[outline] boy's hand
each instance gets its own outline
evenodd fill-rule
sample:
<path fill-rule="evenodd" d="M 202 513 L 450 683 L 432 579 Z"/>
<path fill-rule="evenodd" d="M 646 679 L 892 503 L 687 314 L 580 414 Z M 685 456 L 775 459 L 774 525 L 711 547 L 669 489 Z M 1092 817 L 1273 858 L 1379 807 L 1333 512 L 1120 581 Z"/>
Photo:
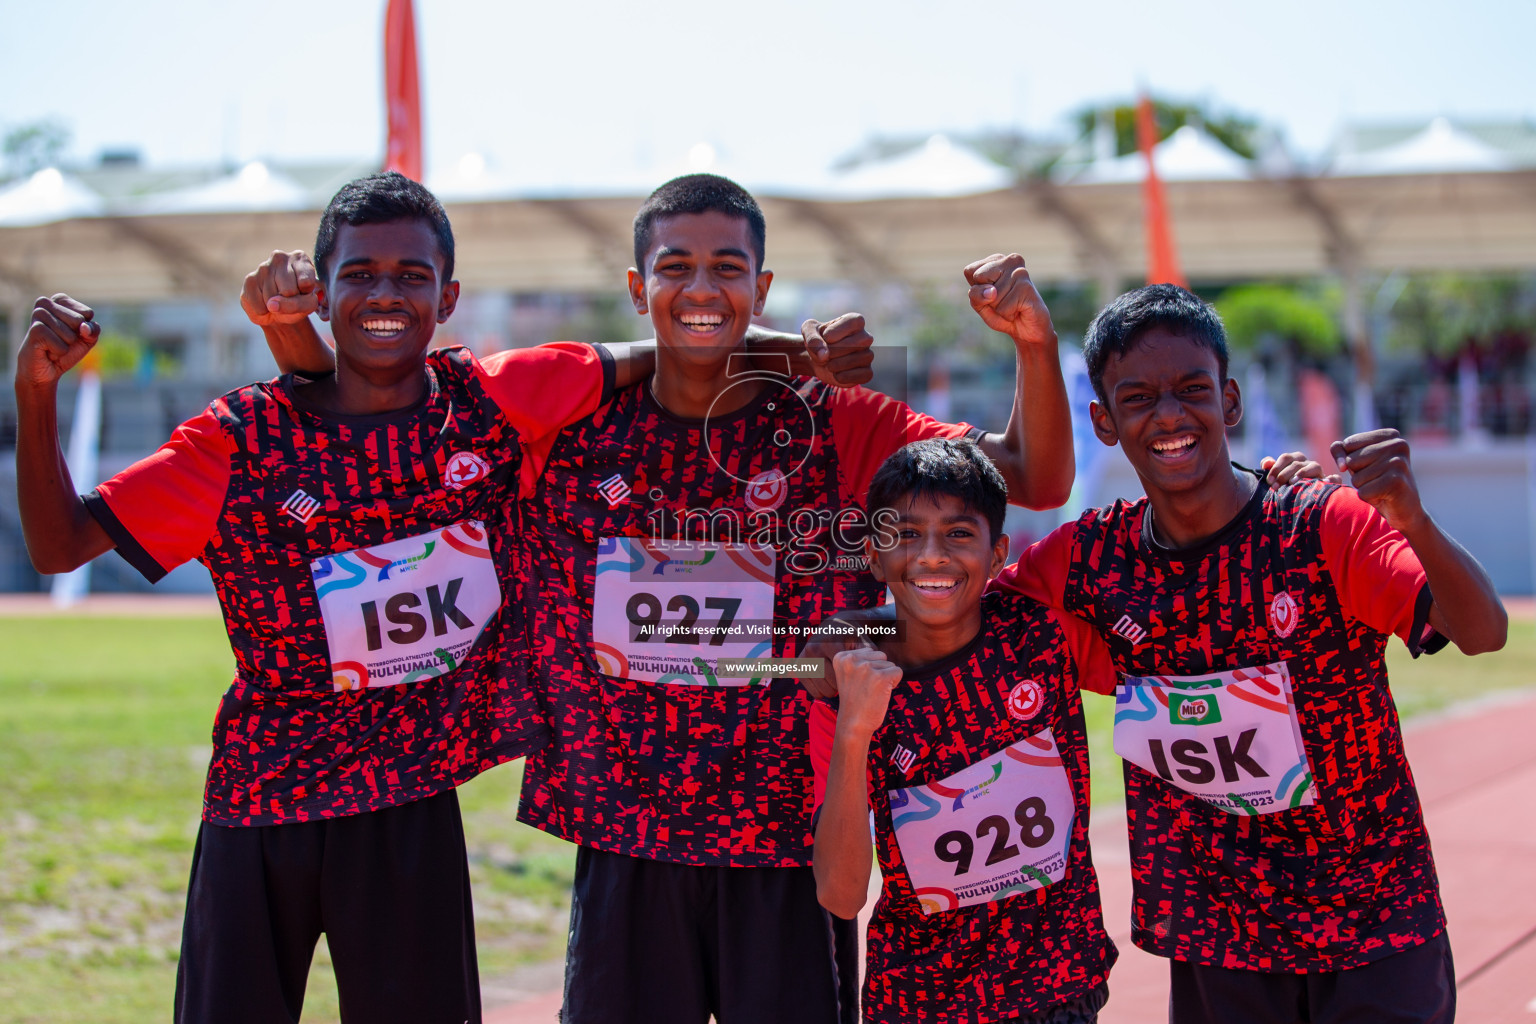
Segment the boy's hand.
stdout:
<path fill-rule="evenodd" d="M 864 641 L 863 646 L 838 653 L 833 658 L 837 674 L 840 699 L 837 728 L 840 733 L 866 742 L 884 721 L 892 691 L 902 678 L 902 669 L 890 661 L 885 654 Z"/>
<path fill-rule="evenodd" d="M 16 377 L 16 386 L 51 387 L 93 348 L 100 335 L 100 325 L 94 322 L 92 309 L 63 293 L 59 293 L 49 298 L 39 298 L 34 305 L 31 324 L 18 354 Z"/>
<path fill-rule="evenodd" d="M 1412 534 L 1427 518 L 1410 466 L 1408 442 L 1392 429 L 1380 429 L 1349 436 L 1332 444 L 1331 451 L 1341 470 L 1347 471 L 1361 499 L 1376 508 L 1393 528 L 1404 534 Z"/>
<path fill-rule="evenodd" d="M 267 326 L 295 323 L 305 320 L 318 309 L 317 274 L 309 255 L 303 249 L 289 252 L 276 251 L 246 278 L 241 296 L 241 306 L 253 324 Z"/>
<path fill-rule="evenodd" d="M 1057 337 L 1047 308 L 1029 276 L 1023 257 L 1017 254 L 995 254 L 964 267 L 964 276 L 971 287 L 969 293 L 970 303 L 989 328 L 1012 336 L 1017 345 L 1056 345 Z"/>
<path fill-rule="evenodd" d="M 846 388 L 865 383 L 872 379 L 873 337 L 867 332 L 864 318 L 856 313 L 848 313 L 826 322 L 807 320 L 802 326 L 802 333 L 808 358 L 815 376 L 829 385 Z"/>
<path fill-rule="evenodd" d="M 1275 487 L 1282 486 L 1298 479 L 1320 479 L 1328 483 L 1342 483 L 1342 475 L 1338 473 L 1326 474 L 1323 466 L 1300 452 L 1283 453 L 1278 457 L 1267 456 L 1261 459 L 1259 468 L 1267 473 L 1266 478 L 1270 486 Z"/>

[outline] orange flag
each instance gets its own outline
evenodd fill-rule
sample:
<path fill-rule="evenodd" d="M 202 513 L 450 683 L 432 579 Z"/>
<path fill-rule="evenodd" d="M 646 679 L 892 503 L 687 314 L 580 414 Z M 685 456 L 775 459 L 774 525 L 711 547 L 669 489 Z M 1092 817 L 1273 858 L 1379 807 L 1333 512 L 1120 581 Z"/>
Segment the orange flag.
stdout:
<path fill-rule="evenodd" d="M 385 21 L 385 82 L 388 136 L 384 168 L 399 172 L 419 182 L 423 174 L 421 114 L 417 51 L 412 0 L 388 0 Z"/>
<path fill-rule="evenodd" d="M 1143 185 L 1144 219 L 1148 259 L 1147 284 L 1171 283 L 1189 287 L 1178 263 L 1162 184 L 1156 173 L 1153 156 L 1153 149 L 1157 142 L 1153 108 L 1149 97 L 1143 94 L 1138 101 L 1136 118 L 1138 146 L 1146 162 L 1146 175 Z"/>

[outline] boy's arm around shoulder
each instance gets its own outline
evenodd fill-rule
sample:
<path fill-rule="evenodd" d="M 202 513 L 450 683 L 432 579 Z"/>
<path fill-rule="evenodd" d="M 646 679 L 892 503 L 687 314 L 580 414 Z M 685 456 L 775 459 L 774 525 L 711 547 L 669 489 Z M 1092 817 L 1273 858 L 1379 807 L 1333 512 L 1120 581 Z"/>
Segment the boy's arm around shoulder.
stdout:
<path fill-rule="evenodd" d="M 1358 501 L 1373 507 L 1389 527 L 1405 540 L 1416 557 L 1433 598 L 1428 617 L 1429 625 L 1469 655 L 1499 650 L 1507 640 L 1507 614 L 1486 571 L 1469 552 L 1441 529 L 1424 507 L 1411 467 L 1408 442 L 1389 428 L 1353 435 L 1332 445 L 1332 453 L 1341 470 L 1349 472 Z M 1335 494 L 1325 512 L 1324 553 L 1337 575 L 1357 573 L 1354 562 L 1386 557 L 1392 538 L 1380 536 L 1379 526 L 1365 522 L 1350 529 L 1326 529 L 1327 519 L 1350 516 L 1351 497 Z M 1341 598 L 1349 593 L 1384 592 L 1374 579 L 1356 579 L 1346 587 L 1341 580 Z M 1416 652 L 1418 637 L 1410 641 Z"/>

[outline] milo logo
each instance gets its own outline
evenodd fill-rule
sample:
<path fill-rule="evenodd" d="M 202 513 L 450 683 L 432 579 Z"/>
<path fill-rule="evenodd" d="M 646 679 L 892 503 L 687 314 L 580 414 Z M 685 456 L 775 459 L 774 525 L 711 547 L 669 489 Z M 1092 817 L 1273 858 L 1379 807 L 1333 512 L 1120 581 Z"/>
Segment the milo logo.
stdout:
<path fill-rule="evenodd" d="M 1199 725 L 1216 723 L 1222 721 L 1219 705 L 1214 695 L 1192 697 L 1175 694 L 1169 694 L 1170 721 L 1174 724 Z"/>

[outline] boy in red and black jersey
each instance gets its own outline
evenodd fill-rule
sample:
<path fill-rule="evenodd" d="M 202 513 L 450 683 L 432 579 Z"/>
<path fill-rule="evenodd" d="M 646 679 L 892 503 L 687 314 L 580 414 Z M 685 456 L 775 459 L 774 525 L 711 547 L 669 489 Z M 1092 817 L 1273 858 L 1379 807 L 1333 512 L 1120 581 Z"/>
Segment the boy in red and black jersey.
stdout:
<path fill-rule="evenodd" d="M 292 375 L 232 391 L 180 427 L 164 447 L 79 499 L 58 450 L 54 405 L 57 379 L 88 352 L 98 333 L 89 309 L 63 295 L 39 301 L 18 368 L 18 471 L 24 530 L 35 565 L 43 572 L 66 571 L 113 547 L 153 582 L 182 562 L 197 558 L 212 572 L 236 659 L 236 676 L 218 711 L 178 973 L 178 1021 L 297 1020 L 316 937 L 327 932 L 346 1015 L 371 1021 L 479 1020 L 479 997 L 465 851 L 453 788 L 483 770 L 546 743 L 547 721 L 526 673 L 525 553 L 504 524 L 519 483 L 521 445 L 601 406 L 613 390 L 613 361 L 589 346 L 556 345 L 478 361 L 464 349 L 425 350 L 457 300 L 451 226 L 434 196 L 398 174 L 353 181 L 336 195 L 323 216 L 316 248 L 321 284 L 314 298 L 337 340 L 336 374 L 313 382 Z"/>
<path fill-rule="evenodd" d="M 628 276 L 635 308 L 652 319 L 658 343 L 656 376 L 558 435 L 548 447 L 524 517 L 535 566 L 534 664 L 551 705 L 556 737 L 527 763 L 519 819 L 579 844 L 563 1019 L 570 1022 L 643 1020 L 832 1021 L 838 1006 L 827 920 L 816 901 L 810 867 L 812 774 L 807 748 L 807 700 L 786 671 L 733 672 L 728 662 L 792 656 L 805 641 L 800 629 L 840 607 L 875 604 L 882 589 L 864 572 L 865 490 L 878 463 L 911 439 L 977 433 L 917 414 L 901 403 L 860 389 L 836 390 L 803 377 L 739 371 L 742 336 L 768 293 L 762 213 L 749 195 L 726 179 L 698 174 L 667 183 L 650 198 L 635 219 L 636 267 Z M 1018 401 L 1008 434 L 982 436 L 1026 501 L 1059 502 L 1070 480 L 1070 439 L 1053 333 L 1019 257 L 997 257 L 969 268 L 975 303 L 1013 334 L 1033 406 Z M 870 343 L 860 317 L 807 326 L 808 343 L 829 362 L 852 358 Z"/>
<path fill-rule="evenodd" d="M 1388 684 L 1383 651 L 1392 633 L 1416 656 L 1454 641 L 1467 654 L 1496 649 L 1505 641 L 1506 616 L 1482 567 L 1424 511 L 1409 465 L 1408 445 L 1390 429 L 1355 435 L 1332 447 L 1354 488 L 1309 480 L 1277 488 L 1229 463 L 1225 432 L 1242 414 L 1237 384 L 1226 376 L 1225 333 L 1214 311 L 1185 290 L 1162 284 L 1127 293 L 1100 313 L 1089 330 L 1085 354 L 1098 398 L 1090 410 L 1100 440 L 1123 447 L 1148 497 L 1089 512 L 1032 548 L 997 581 L 1075 613 L 1099 629 L 1120 672 L 1114 742 L 1125 763 L 1134 888 L 1133 942 L 1172 961 L 1172 1021 L 1291 1020 L 1332 1021 L 1378 1020 L 1449 1021 L 1454 1013 L 1454 977 L 1431 852 Z"/>
<path fill-rule="evenodd" d="M 1043 1024 L 1091 1024 L 1107 998 L 1106 978 L 1117 952 L 1104 930 L 1088 842 L 1089 770 L 1080 686 L 1108 693 L 1115 681 L 1103 645 L 1085 623 L 1016 593 L 983 590 L 1006 560 L 1005 487 L 994 466 L 969 442 L 934 440 L 910 444 L 886 460 L 870 485 L 870 508 L 895 514 L 868 543 L 872 575 L 894 594 L 895 624 L 877 646 L 837 653 L 838 707 L 820 701 L 812 708 L 811 737 L 819 790 L 826 789 L 816 828 L 814 863 L 820 901 L 837 917 L 854 918 L 865 902 L 871 863 L 870 811 L 883 884 L 868 930 L 863 1009 L 867 1022 L 984 1022 L 1018 1020 Z"/>

